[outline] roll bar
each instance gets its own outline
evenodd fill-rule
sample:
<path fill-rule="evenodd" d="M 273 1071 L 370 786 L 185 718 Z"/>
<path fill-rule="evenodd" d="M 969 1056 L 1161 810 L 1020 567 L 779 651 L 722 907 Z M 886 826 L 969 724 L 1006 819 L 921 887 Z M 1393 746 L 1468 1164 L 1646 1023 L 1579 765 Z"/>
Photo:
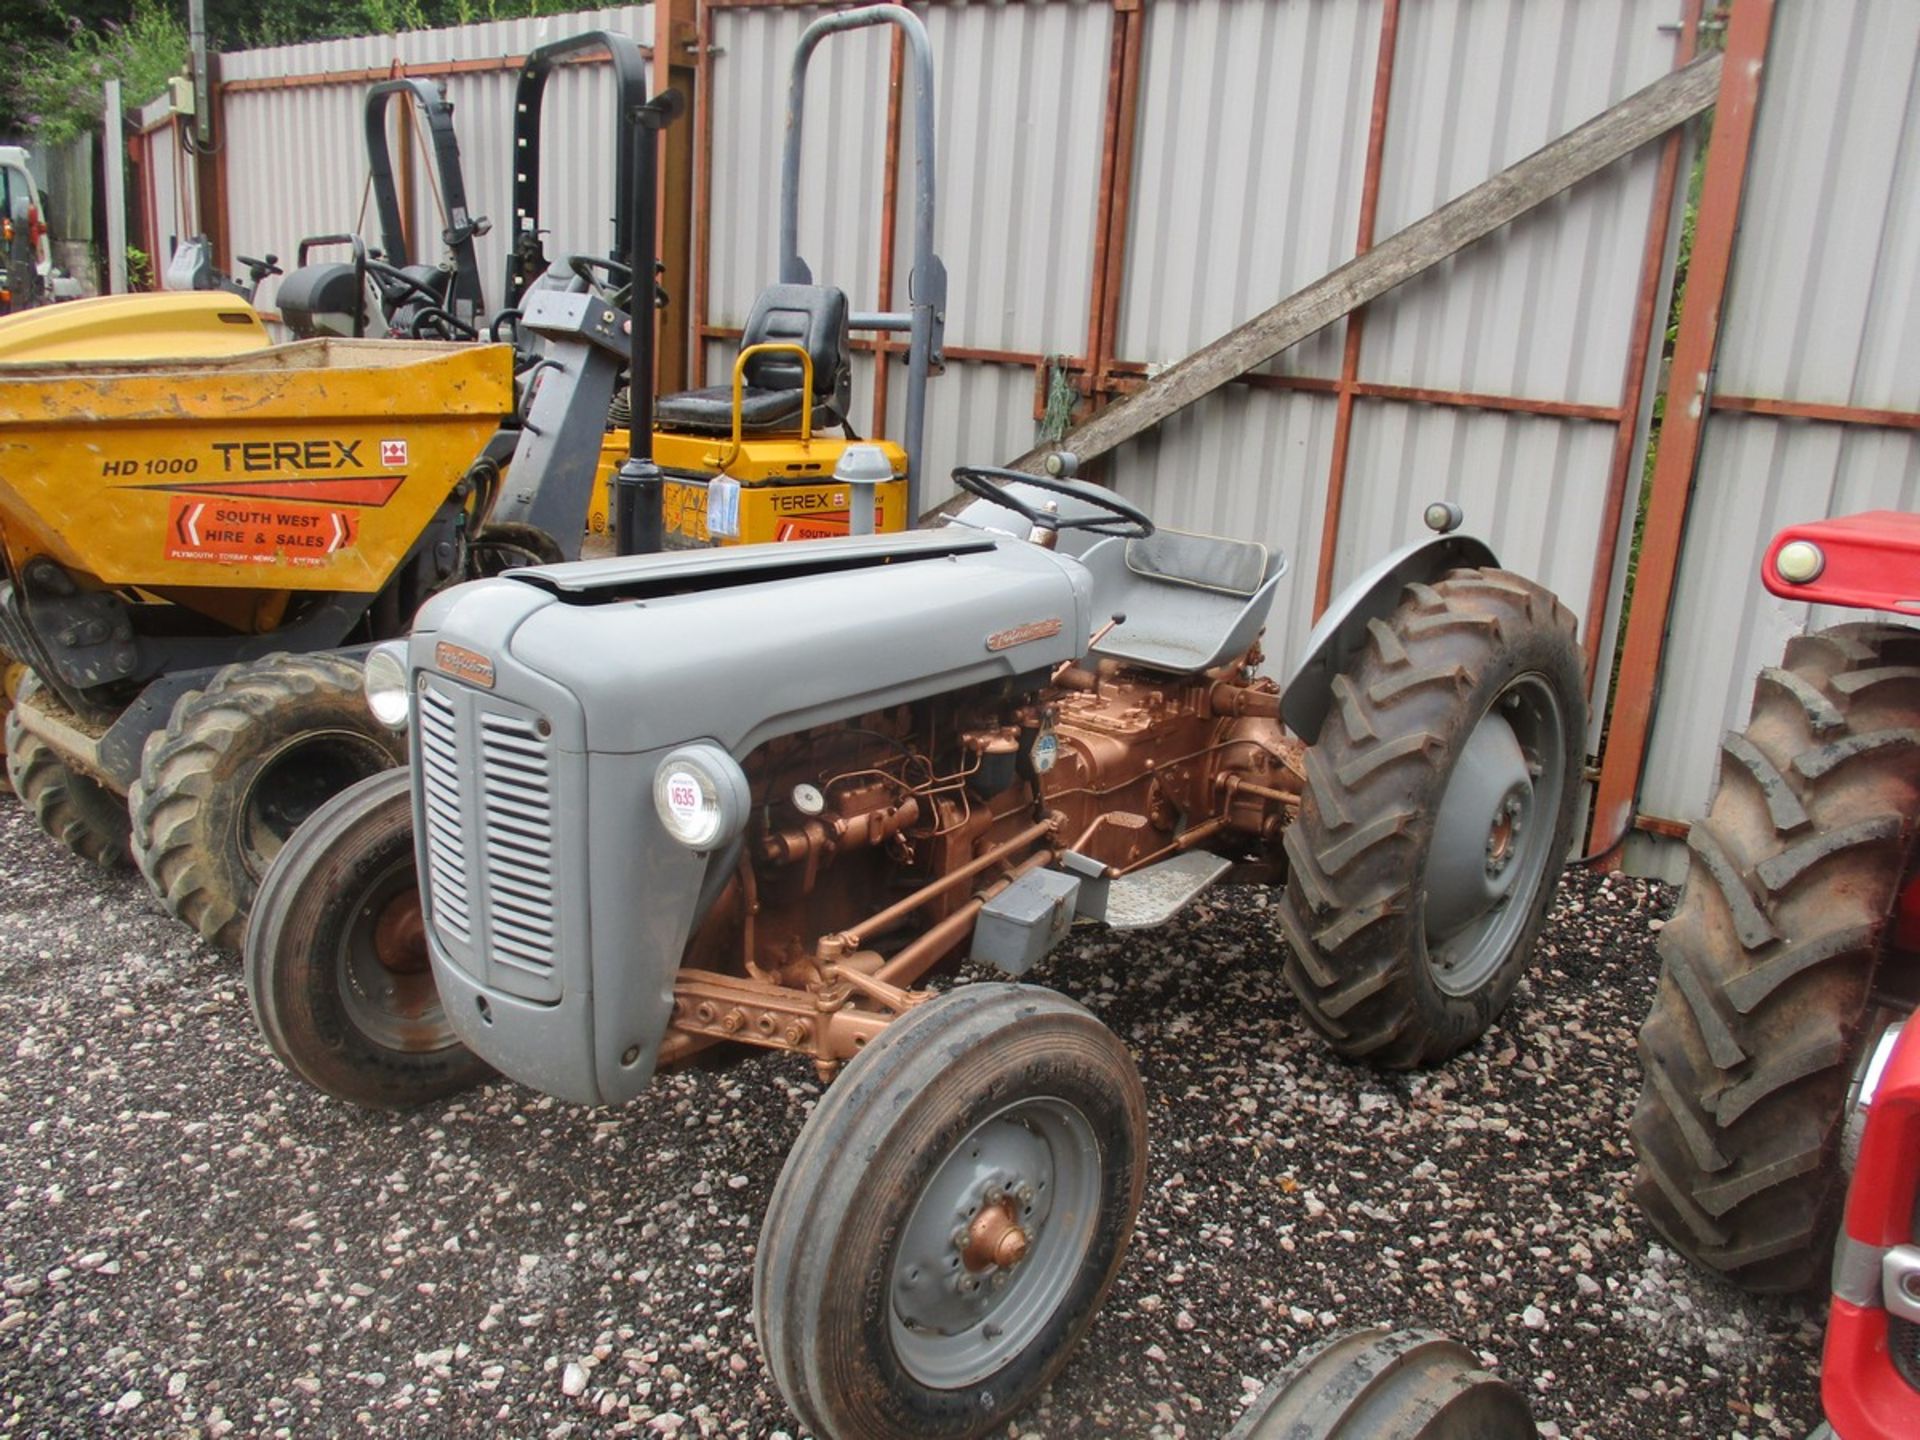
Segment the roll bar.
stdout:
<path fill-rule="evenodd" d="M 441 235 L 453 258 L 455 270 L 447 309 L 470 324 L 486 310 L 474 240 L 490 228 L 486 219 L 470 214 L 451 103 L 446 99 L 444 85 L 417 78 L 397 78 L 374 83 L 366 94 L 364 121 L 371 187 L 377 208 L 385 260 L 400 269 L 412 264 L 391 157 L 386 122 L 391 99 L 399 95 L 411 96 L 427 126 L 448 225 Z"/>
<path fill-rule="evenodd" d="M 920 17 L 900 5 L 882 4 L 824 15 L 811 23 L 802 34 L 792 61 L 782 173 L 779 278 L 782 283 L 813 284 L 812 270 L 797 249 L 801 143 L 807 70 L 815 49 L 832 34 L 879 25 L 894 25 L 904 34 L 910 53 L 915 141 L 914 180 L 914 254 L 908 285 L 909 307 L 906 311 L 855 312 L 850 318 L 851 329 L 906 333 L 910 336 L 904 448 L 908 458 L 907 523 L 916 523 L 921 510 L 921 465 L 924 431 L 926 379 L 944 368 L 944 327 L 947 298 L 947 270 L 934 248 L 935 194 L 935 114 L 931 45 Z M 879 298 L 882 306 L 892 303 L 889 295 Z M 876 429 L 884 423 L 884 417 L 875 417 Z"/>
<path fill-rule="evenodd" d="M 541 109 L 546 82 L 558 62 L 583 52 L 603 49 L 611 59 L 615 79 L 616 145 L 613 202 L 613 236 L 608 258 L 625 261 L 633 254 L 632 238 L 635 128 L 631 117 L 648 102 L 647 65 L 638 45 L 630 36 L 597 29 L 550 42 L 529 52 L 516 84 L 513 145 L 513 211 L 503 304 L 508 310 L 517 308 L 527 287 L 549 266 L 539 229 Z"/>

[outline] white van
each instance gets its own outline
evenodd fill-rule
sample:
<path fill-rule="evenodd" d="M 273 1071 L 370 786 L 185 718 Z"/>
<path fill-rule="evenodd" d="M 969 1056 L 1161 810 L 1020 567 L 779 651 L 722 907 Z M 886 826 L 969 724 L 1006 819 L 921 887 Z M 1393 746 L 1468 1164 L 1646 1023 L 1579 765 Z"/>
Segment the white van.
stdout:
<path fill-rule="evenodd" d="M 26 150 L 16 146 L 0 146 L 0 314 L 31 308 L 56 298 L 54 270 L 44 207 L 28 164 Z"/>

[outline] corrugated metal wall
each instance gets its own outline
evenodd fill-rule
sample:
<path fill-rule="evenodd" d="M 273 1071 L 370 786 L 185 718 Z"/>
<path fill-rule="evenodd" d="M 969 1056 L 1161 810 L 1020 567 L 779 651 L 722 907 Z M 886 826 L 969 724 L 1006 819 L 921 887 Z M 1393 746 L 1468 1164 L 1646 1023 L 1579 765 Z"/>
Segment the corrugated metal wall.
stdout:
<path fill-rule="evenodd" d="M 1150 6 L 1141 139 L 1120 346 L 1126 357 L 1169 363 L 1355 254 L 1380 0 L 1190 1 Z M 1653 199 L 1658 147 L 1651 147 L 1379 301 L 1368 312 L 1358 378 L 1381 384 L 1618 407 Z M 1673 65 L 1675 5 L 1655 0 L 1543 5 L 1514 0 L 1436 0 L 1404 8 L 1390 92 L 1376 235 L 1389 235 L 1664 74 Z M 1615 433 L 1614 422 L 1361 398 L 1357 403 L 1334 575 L 1335 589 L 1390 547 L 1415 536 L 1427 501 L 1454 498 L 1509 565 L 1549 583 L 1577 613 L 1585 609 Z M 1309 630 L 1337 399 L 1331 394 L 1233 388 L 1121 453 L 1115 483 L 1174 527 L 1230 529 L 1287 549 L 1295 561 L 1268 634 L 1277 669 L 1284 670 Z M 1327 379 L 1340 374 L 1344 324 L 1295 348 L 1272 369 Z"/>
<path fill-rule="evenodd" d="M 1753 675 L 1777 660 L 1790 635 L 1860 616 L 1780 600 L 1761 589 L 1758 567 L 1773 533 L 1791 523 L 1879 508 L 1920 510 L 1920 434 L 1911 429 L 1774 417 L 1718 407 L 1733 396 L 1912 413 L 1920 410 L 1920 7 L 1902 0 L 1782 0 L 1777 9 L 1722 328 L 1714 390 L 1687 526 L 1639 807 L 1640 813 L 1685 822 L 1703 813 L 1715 773 L 1718 737 L 1748 718 Z M 1639 835 L 1629 851 L 1630 866 L 1675 876 L 1684 873 L 1684 852 L 1676 842 Z"/>
<path fill-rule="evenodd" d="M 1515 567 L 1543 577 L 1579 611 L 1588 603 L 1649 231 L 1670 228 L 1653 210 L 1659 147 L 1650 147 L 1372 308 L 1358 380 L 1596 409 L 1589 418 L 1372 399 L 1357 401 L 1335 582 L 1416 531 L 1427 500 L 1457 497 Z M 1146 6 L 1130 196 L 1112 356 L 1123 367 L 1169 364 L 1347 260 L 1356 252 L 1384 0 L 1151 0 Z M 1115 3 L 1111 0 L 921 6 L 934 46 L 938 100 L 939 246 L 951 270 L 950 347 L 1073 357 L 1087 351 Z M 1659 77 L 1675 64 L 1674 0 L 1589 0 L 1565 6 L 1510 0 L 1427 0 L 1403 6 L 1385 136 L 1376 233 L 1383 238 Z M 1295 563 L 1269 633 L 1276 669 L 1291 659 L 1309 629 L 1334 431 L 1345 327 L 1334 325 L 1269 368 L 1320 383 L 1320 392 L 1237 385 L 1114 457 L 1112 480 L 1174 527 L 1231 529 L 1286 548 Z M 817 8 L 715 5 L 707 311 L 710 379 L 732 349 L 711 331 L 737 326 L 775 264 L 779 147 L 789 55 Z M 815 61 L 809 92 L 801 251 L 861 309 L 878 302 L 888 40 L 878 31 L 833 39 Z M 929 387 L 928 504 L 950 495 L 947 472 L 959 458 L 1006 459 L 1034 443 L 1033 366 L 957 359 Z M 870 387 L 858 385 L 854 423 L 870 428 Z M 901 426 L 903 386 L 889 387 L 890 428 Z M 900 287 L 908 253 L 904 228 L 896 233 Z"/>
<path fill-rule="evenodd" d="M 377 243 L 378 222 L 366 193 L 367 162 L 362 125 L 366 80 L 262 89 L 242 85 L 224 95 L 230 243 L 235 254 L 277 253 L 289 269 L 302 237 L 356 230 Z M 518 56 L 543 43 L 597 28 L 627 34 L 648 48 L 652 38 L 652 6 L 610 8 L 447 29 L 321 42 L 223 55 L 221 75 L 226 83 L 301 77 Z M 611 72 L 604 64 L 565 67 L 548 82 L 543 109 L 543 217 L 549 253 L 607 250 L 611 240 L 615 117 Z M 489 305 L 499 305 L 510 221 L 513 70 L 500 70 L 444 76 L 455 113 L 470 208 L 495 226 L 476 246 Z M 424 150 L 416 151 L 415 258 L 439 259 L 441 219 Z M 389 112 L 390 139 L 399 165 L 395 129 L 398 100 Z M 259 303 L 271 309 L 274 281 L 261 288 Z"/>

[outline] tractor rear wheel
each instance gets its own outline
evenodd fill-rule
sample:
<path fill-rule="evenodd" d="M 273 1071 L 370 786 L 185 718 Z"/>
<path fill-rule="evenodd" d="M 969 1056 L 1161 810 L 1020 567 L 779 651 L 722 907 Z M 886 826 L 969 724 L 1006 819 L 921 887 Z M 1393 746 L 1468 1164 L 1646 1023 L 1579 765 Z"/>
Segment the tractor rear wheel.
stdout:
<path fill-rule="evenodd" d="M 359 780 L 405 762 L 404 738 L 378 724 L 366 707 L 360 662 L 334 654 L 278 655 L 223 668 L 204 691 L 189 692 L 176 703 L 165 730 L 149 736 L 131 795 L 134 853 L 142 871 L 170 912 L 226 951 L 239 952 L 255 894 L 267 868 L 294 830 L 328 800 Z"/>
<path fill-rule="evenodd" d="M 1483 1370 L 1471 1350 L 1433 1331 L 1372 1328 L 1346 1332 L 1307 1351 L 1257 1398 L 1230 1432 L 1226 1440 L 1534 1440 L 1537 1431 L 1524 1398 L 1511 1385 Z"/>
<path fill-rule="evenodd" d="M 330 1095 L 369 1108 L 404 1110 L 468 1089 L 494 1072 L 459 1041 L 442 1010 L 430 965 L 414 852 L 410 776 L 406 770 L 388 770 L 360 782 L 322 805 L 281 850 L 260 887 L 245 950 L 245 981 L 256 1022 L 275 1054 L 294 1073 Z"/>
<path fill-rule="evenodd" d="M 977 1437 L 999 1428 L 1049 1382 L 1089 1327 L 1118 1269 L 1143 1195 L 1146 1157 L 1146 1098 L 1132 1060 L 1119 1040 L 1080 1006 L 1043 988 L 973 983 L 911 1008 L 861 1050 L 819 1103 L 785 1163 L 763 1222 L 754 1283 L 755 1325 L 775 1381 L 807 1430 L 845 1440 Z"/>
<path fill-rule="evenodd" d="M 75 770 L 47 743 L 24 728 L 17 710 L 8 708 L 5 718 L 5 771 L 12 788 L 43 829 L 77 855 L 108 871 L 126 869 L 132 862 L 129 843 L 131 825 L 126 801 L 103 783 Z"/>
<path fill-rule="evenodd" d="M 1440 1062 L 1477 1040 L 1502 1012 L 1531 954 L 1571 843 L 1585 730 L 1584 672 L 1571 614 L 1547 590 L 1520 576 L 1492 569 L 1462 569 L 1430 585 L 1412 584 L 1391 616 L 1371 621 L 1369 641 L 1349 670 L 1332 681 L 1334 705 L 1306 758 L 1303 804 L 1284 838 L 1289 876 L 1278 914 L 1289 945 L 1283 973 L 1311 1022 L 1342 1056 L 1397 1070 Z"/>
<path fill-rule="evenodd" d="M 1861 1058 L 1876 1037 L 1876 983 L 1888 919 L 1912 864 L 1920 784 L 1920 630 L 1865 622 L 1799 637 L 1789 643 L 1782 665 L 1761 672 L 1748 728 L 1723 740 L 1718 784 L 1706 818 L 1691 828 L 1688 879 L 1679 906 L 1658 937 L 1663 971 L 1653 1008 L 1639 1035 L 1643 1087 L 1631 1128 L 1638 1159 L 1634 1198 L 1656 1229 L 1684 1255 L 1746 1289 L 1764 1292 L 1798 1292 L 1824 1282 L 1845 1188 L 1840 1157 L 1848 1096 Z"/>

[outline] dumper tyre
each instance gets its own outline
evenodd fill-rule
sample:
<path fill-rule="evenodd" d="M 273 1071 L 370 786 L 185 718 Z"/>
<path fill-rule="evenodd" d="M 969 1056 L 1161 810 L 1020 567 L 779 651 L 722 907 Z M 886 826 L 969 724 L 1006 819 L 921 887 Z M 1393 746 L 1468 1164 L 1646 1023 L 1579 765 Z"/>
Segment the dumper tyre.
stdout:
<path fill-rule="evenodd" d="M 329 653 L 281 654 L 223 668 L 204 691 L 189 692 L 176 703 L 165 729 L 147 738 L 139 778 L 130 792 L 134 854 L 145 877 L 171 912 L 221 948 L 238 954 L 258 886 L 269 864 L 299 824 L 329 799 L 357 781 L 405 762 L 404 738 L 377 723 L 366 706 L 360 661 Z"/>
<path fill-rule="evenodd" d="M 1633 1198 L 1655 1229 L 1683 1255 L 1744 1289 L 1765 1293 L 1806 1292 L 1825 1283 L 1846 1189 L 1842 1152 L 1851 1087 L 1897 999 L 1911 1005 L 1916 975 L 1894 974 L 1884 962 L 1891 914 L 1914 863 L 1920 799 L 1920 630 L 1877 623 L 1855 623 L 1796 638 L 1756 683 L 1750 722 L 1722 742 L 1717 786 L 1706 817 L 1690 829 L 1688 878 L 1676 912 L 1660 931 L 1661 981 L 1638 1041 L 1644 1083 L 1630 1128 L 1637 1158 Z"/>
<path fill-rule="evenodd" d="M 1371 1328 L 1345 1332 L 1308 1350 L 1256 1398 L 1229 1433 L 1226 1440 L 1533 1440 L 1537 1431 L 1524 1398 L 1511 1385 L 1481 1368 L 1477 1357 L 1463 1345 L 1433 1331 Z"/>
<path fill-rule="evenodd" d="M 126 801 L 103 783 L 70 767 L 48 743 L 26 730 L 17 711 L 9 707 L 5 719 L 5 770 L 10 786 L 43 829 L 73 853 L 107 871 L 128 869 L 134 862 L 130 847 L 131 822 Z"/>
<path fill-rule="evenodd" d="M 762 1224 L 754 1287 L 756 1330 L 776 1381 L 806 1430 L 838 1440 L 980 1436 L 1000 1427 L 1047 1384 L 1088 1329 L 1116 1274 L 1142 1198 L 1146 1157 L 1146 1106 L 1139 1075 L 1121 1042 L 1079 1005 L 1042 988 L 996 983 L 967 985 L 911 1008 L 874 1037 L 827 1090 L 787 1159 Z"/>
<path fill-rule="evenodd" d="M 388 770 L 361 781 L 323 804 L 282 849 L 262 881 L 246 943 L 243 973 L 258 1028 L 277 1057 L 294 1073 L 329 1095 L 364 1107 L 392 1110 L 412 1109 L 480 1084 L 495 1072 L 460 1042 L 445 1016 L 430 967 L 416 866 L 409 771 Z"/>
<path fill-rule="evenodd" d="M 13 659 L 5 650 L 0 649 L 0 728 L 4 725 L 11 712 L 15 698 L 28 673 L 26 667 Z M 15 794 L 6 766 L 0 763 L 0 794 Z"/>
<path fill-rule="evenodd" d="M 1287 947 L 1283 973 L 1309 1021 L 1341 1056 L 1393 1070 L 1437 1064 L 1478 1040 L 1503 1012 L 1541 930 L 1572 840 L 1586 725 L 1584 669 L 1571 614 L 1550 592 L 1522 576 L 1494 569 L 1459 569 L 1430 584 L 1410 584 L 1392 614 L 1369 622 L 1369 638 L 1347 672 L 1335 677 L 1326 723 L 1305 756 L 1302 804 L 1283 841 L 1289 876 L 1278 912 Z"/>

